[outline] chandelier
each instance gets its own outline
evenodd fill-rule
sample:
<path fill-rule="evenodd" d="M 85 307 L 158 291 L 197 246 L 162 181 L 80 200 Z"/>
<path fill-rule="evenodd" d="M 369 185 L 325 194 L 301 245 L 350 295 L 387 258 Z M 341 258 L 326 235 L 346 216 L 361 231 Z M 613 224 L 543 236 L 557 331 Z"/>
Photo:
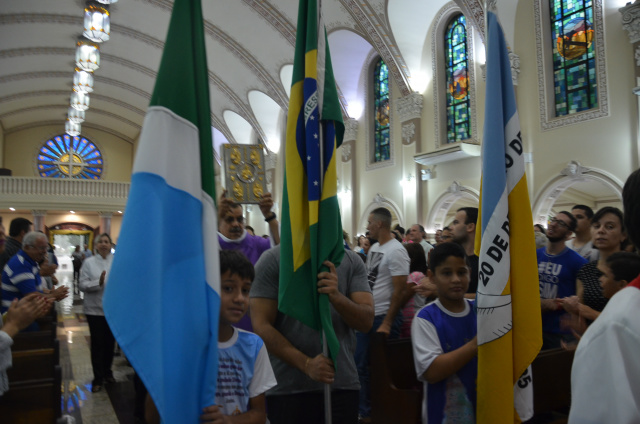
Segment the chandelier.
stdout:
<path fill-rule="evenodd" d="M 73 91 L 80 93 L 89 93 L 93 91 L 94 79 L 92 73 L 76 68 L 73 79 Z"/>
<path fill-rule="evenodd" d="M 81 126 L 79 123 L 75 123 L 67 119 L 66 123 L 65 124 L 65 131 L 68 135 L 72 136 L 76 136 L 80 135 L 81 131 Z"/>
<path fill-rule="evenodd" d="M 83 34 L 86 38 L 95 42 L 100 43 L 109 40 L 110 34 L 110 18 L 108 10 L 105 6 L 101 6 L 94 2 L 88 2 L 88 3 L 84 11 L 84 30 Z"/>
<path fill-rule="evenodd" d="M 81 110 L 78 110 L 72 107 L 71 106 L 68 110 L 68 120 L 76 124 L 81 124 L 85 119 L 85 112 Z"/>
<path fill-rule="evenodd" d="M 93 72 L 99 68 L 100 62 L 100 58 L 99 47 L 95 44 L 88 41 L 81 40 L 77 42 L 76 57 L 76 65 L 82 70 L 89 72 Z"/>
<path fill-rule="evenodd" d="M 83 93 L 73 92 L 71 95 L 70 104 L 72 108 L 82 111 L 86 111 L 89 107 L 89 95 Z"/>

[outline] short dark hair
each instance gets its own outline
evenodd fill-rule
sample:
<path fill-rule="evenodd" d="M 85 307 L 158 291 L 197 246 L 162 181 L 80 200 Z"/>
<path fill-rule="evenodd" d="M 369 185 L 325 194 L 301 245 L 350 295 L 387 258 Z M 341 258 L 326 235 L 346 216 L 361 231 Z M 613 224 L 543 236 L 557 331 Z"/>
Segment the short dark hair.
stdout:
<path fill-rule="evenodd" d="M 620 222 L 622 232 L 624 233 L 626 231 L 625 229 L 624 216 L 623 212 L 619 209 L 614 207 L 607 206 L 600 209 L 593 215 L 591 219 L 591 223 L 598 222 L 604 215 L 609 213 L 617 216 Z"/>
<path fill-rule="evenodd" d="M 221 275 L 228 271 L 232 274 L 238 275 L 240 278 L 245 279 L 254 280 L 255 274 L 254 267 L 244 254 L 239 251 L 233 250 L 220 250 L 220 271 Z"/>
<path fill-rule="evenodd" d="M 623 281 L 632 282 L 640 273 L 640 256 L 634 253 L 626 252 L 617 252 L 612 254 L 607 258 L 606 263 L 613 275 L 616 281 Z"/>
<path fill-rule="evenodd" d="M 591 220 L 594 215 L 594 211 L 588 206 L 580 204 L 579 204 L 572 207 L 572 211 L 576 209 L 579 209 L 584 211 L 587 218 Z"/>
<path fill-rule="evenodd" d="M 437 268 L 445 262 L 448 257 L 452 256 L 461 258 L 465 260 L 465 252 L 461 245 L 454 243 L 444 243 L 436 246 L 431 250 L 430 257 L 430 269 L 435 273 Z"/>
<path fill-rule="evenodd" d="M 398 241 L 402 243 L 403 239 L 401 234 L 396 230 L 392 230 L 391 232 L 394 236 L 394 238 Z"/>
<path fill-rule="evenodd" d="M 392 218 L 391 214 L 389 210 L 383 207 L 381 207 L 374 209 L 371 213 L 374 217 L 374 219 L 381 221 L 383 225 L 383 227 L 390 229 L 391 227 L 391 218 Z"/>
<path fill-rule="evenodd" d="M 624 185 L 622 194 L 623 202 L 625 226 L 627 230 L 627 233 L 632 242 L 636 247 L 640 247 L 640 226 L 638 223 L 638 218 L 640 215 L 640 168 L 630 175 Z"/>
<path fill-rule="evenodd" d="M 402 236 L 403 235 L 406 233 L 405 228 L 404 228 L 398 224 L 394 227 L 394 230 L 399 232 Z"/>
<path fill-rule="evenodd" d="M 546 230 L 542 224 L 534 224 L 534 227 L 538 228 L 540 231 L 541 232 L 546 235 Z"/>
<path fill-rule="evenodd" d="M 556 215 L 560 214 L 564 214 L 565 215 L 569 218 L 570 222 L 569 229 L 574 232 L 577 226 L 577 221 L 575 217 L 571 212 L 565 211 L 561 211 L 556 214 Z"/>
<path fill-rule="evenodd" d="M 19 236 L 21 232 L 28 233 L 32 224 L 32 222 L 25 218 L 19 217 L 20 218 L 15 218 L 11 221 L 10 225 L 9 234 L 10 237 L 15 237 Z"/>
<path fill-rule="evenodd" d="M 410 261 L 410 273 L 416 272 L 421 272 L 426 275 L 427 269 L 427 264 L 426 259 L 425 252 L 422 246 L 418 243 L 405 243 L 404 246 L 407 251 L 409 255 Z"/>
<path fill-rule="evenodd" d="M 105 232 L 99 235 L 96 240 L 98 240 L 104 236 L 107 237 L 111 245 L 112 244 L 113 246 L 113 242 L 112 239 L 109 234 Z"/>
<path fill-rule="evenodd" d="M 477 224 L 478 210 L 478 208 L 474 207 L 462 207 L 457 210 L 457 212 L 464 211 L 466 215 L 465 222 L 465 224 L 471 224 L 469 223 Z"/>

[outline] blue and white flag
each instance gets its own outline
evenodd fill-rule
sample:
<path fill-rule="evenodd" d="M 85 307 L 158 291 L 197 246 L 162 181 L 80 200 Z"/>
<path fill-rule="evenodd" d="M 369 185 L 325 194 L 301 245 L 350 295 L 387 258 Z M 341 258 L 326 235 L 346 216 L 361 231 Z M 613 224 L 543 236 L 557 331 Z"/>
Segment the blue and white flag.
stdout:
<path fill-rule="evenodd" d="M 214 404 L 217 375 L 217 341 L 220 299 L 220 281 L 212 146 L 208 78 L 201 4 L 199 0 L 176 0 L 155 88 L 143 126 L 133 170 L 131 189 L 113 263 L 104 297 L 105 315 L 116 339 L 148 390 L 164 423 L 198 423 L 202 408 Z"/>

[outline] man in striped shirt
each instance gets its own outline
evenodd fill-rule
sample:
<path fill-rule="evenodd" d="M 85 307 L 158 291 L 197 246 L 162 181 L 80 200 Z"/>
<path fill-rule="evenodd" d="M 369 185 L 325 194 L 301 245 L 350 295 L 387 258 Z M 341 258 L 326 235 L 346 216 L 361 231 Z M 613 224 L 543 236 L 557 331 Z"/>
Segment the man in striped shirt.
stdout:
<path fill-rule="evenodd" d="M 40 264 L 44 259 L 47 252 L 48 243 L 45 234 L 38 232 L 29 232 L 24 237 L 22 241 L 22 249 L 7 262 L 2 272 L 2 303 L 1 312 L 7 311 L 14 298 L 20 299 L 32 292 L 38 292 L 42 293 L 47 297 L 59 301 L 67 297 L 68 293 L 68 289 L 65 285 L 53 290 L 47 290 L 40 274 Z"/>

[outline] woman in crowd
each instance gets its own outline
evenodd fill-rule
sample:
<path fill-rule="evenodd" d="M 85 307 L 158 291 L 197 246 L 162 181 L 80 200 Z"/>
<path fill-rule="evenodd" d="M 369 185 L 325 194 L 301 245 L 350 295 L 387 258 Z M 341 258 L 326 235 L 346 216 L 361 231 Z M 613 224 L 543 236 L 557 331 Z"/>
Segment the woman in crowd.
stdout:
<path fill-rule="evenodd" d="M 412 288 L 420 283 L 427 273 L 427 265 L 425 253 L 423 247 L 418 243 L 406 243 L 404 246 L 408 252 L 410 260 L 410 273 L 407 278 L 407 282 Z M 402 310 L 403 322 L 400 332 L 400 337 L 407 338 L 411 336 L 411 323 L 417 311 L 425 305 L 426 299 L 416 292 L 411 299 L 407 302 Z"/>
<path fill-rule="evenodd" d="M 591 222 L 591 233 L 593 246 L 600 251 L 599 259 L 583 266 L 578 273 L 576 296 L 565 299 L 563 303 L 565 310 L 590 322 L 594 320 L 606 306 L 608 299 L 603 296 L 600 281 L 602 273 L 599 269 L 604 269 L 608 257 L 614 253 L 619 252 L 626 238 L 622 212 L 618 208 L 610 207 L 604 207 L 593 216 Z"/>
<path fill-rule="evenodd" d="M 80 273 L 80 289 L 85 293 L 84 300 L 84 311 L 89 327 L 91 339 L 91 359 L 94 376 L 92 384 L 92 392 L 99 392 L 105 382 L 110 383 L 115 382 L 111 368 L 113 359 L 115 340 L 105 318 L 102 306 L 102 299 L 113 257 L 111 253 L 112 242 L 110 236 L 105 233 L 99 236 L 96 245 L 97 253 L 84 261 Z"/>

